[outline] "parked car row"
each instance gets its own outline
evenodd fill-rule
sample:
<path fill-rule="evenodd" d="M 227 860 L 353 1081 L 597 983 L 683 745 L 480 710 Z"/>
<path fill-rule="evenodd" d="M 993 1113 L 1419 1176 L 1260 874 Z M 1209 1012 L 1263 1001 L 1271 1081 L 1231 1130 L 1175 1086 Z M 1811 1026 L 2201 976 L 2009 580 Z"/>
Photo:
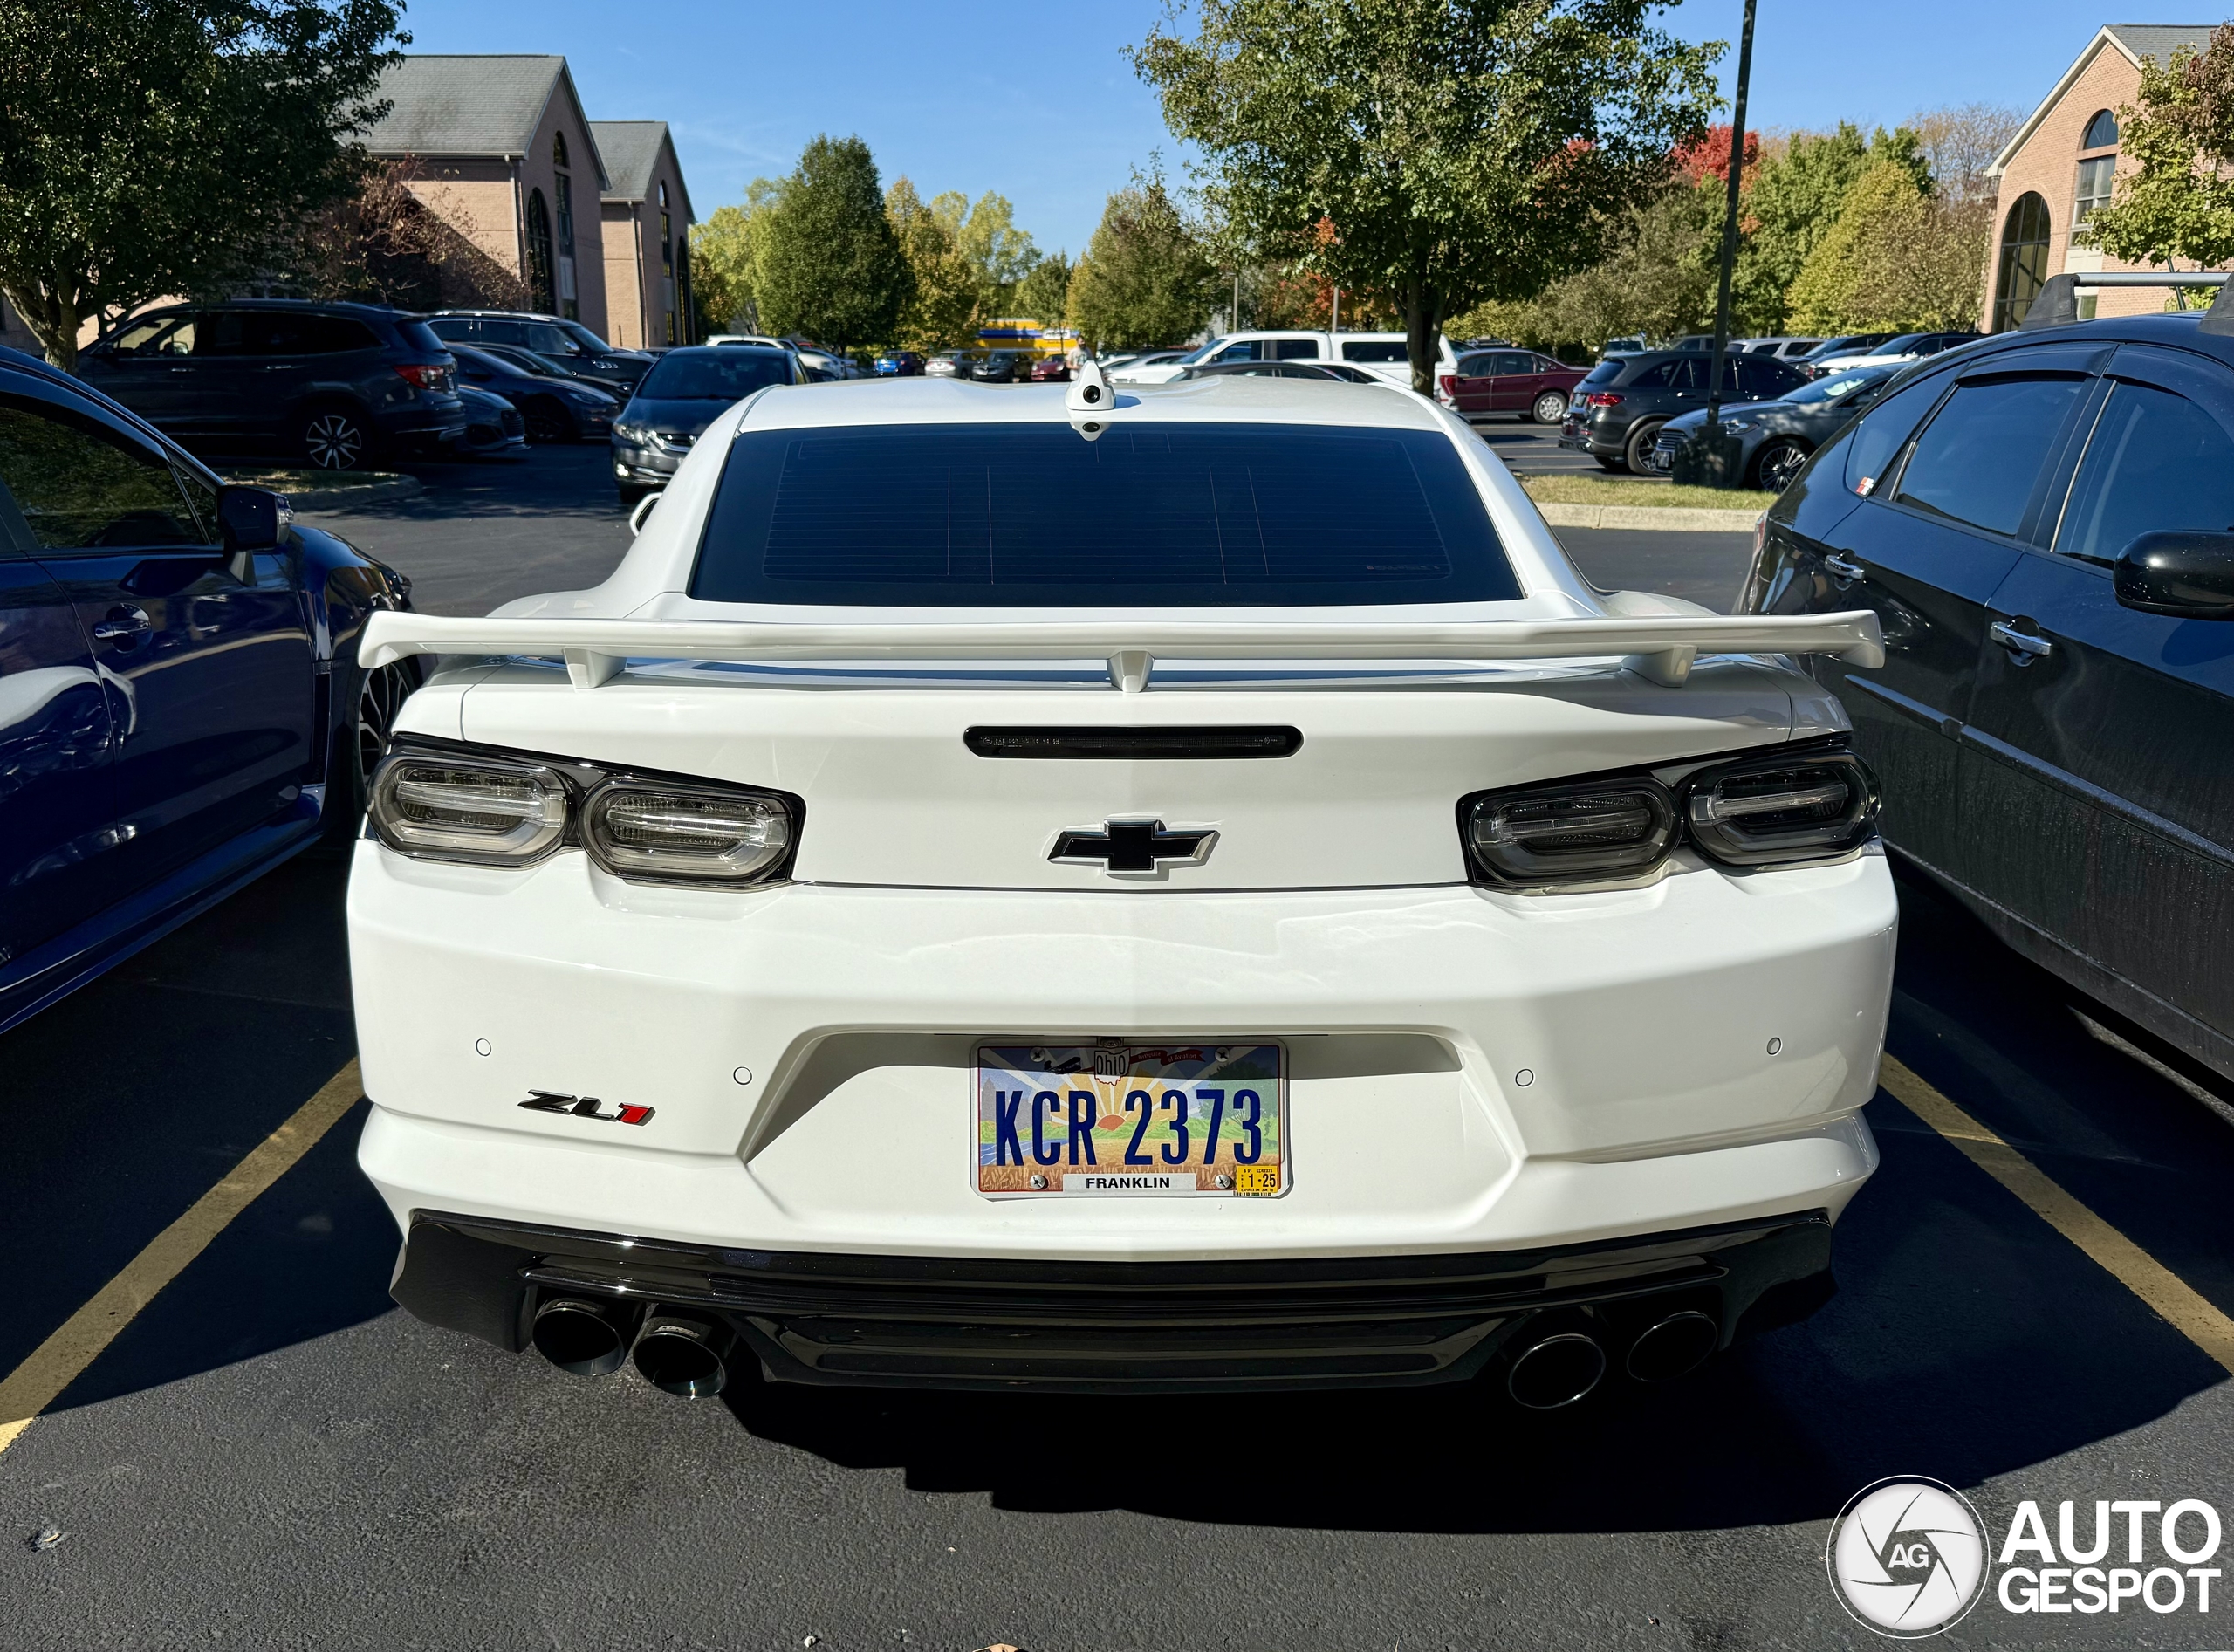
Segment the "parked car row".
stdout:
<path fill-rule="evenodd" d="M 1436 401 L 1473 422 L 1505 414 L 1549 425 L 1565 420 L 1572 394 L 1588 372 L 1533 352 L 1511 347 L 1463 354 L 1458 358 L 1453 372 L 1438 376 Z"/>
<path fill-rule="evenodd" d="M 278 446 L 312 469 L 357 470 L 397 452 L 512 453 L 530 441 L 600 440 L 652 356 L 612 350 L 577 322 L 482 312 L 420 316 L 381 306 L 271 298 L 166 305 L 130 318 L 79 353 L 78 376 L 174 437 L 200 444 Z"/>
<path fill-rule="evenodd" d="M 1671 419 L 1706 406 L 1715 363 L 1710 353 L 1676 349 L 1606 357 L 1577 383 L 1558 443 L 1563 449 L 1588 453 L 1604 470 L 1615 472 L 1645 472 L 1662 428 Z M 1807 382 L 1807 375 L 1793 363 L 1768 355 L 1731 354 L 1723 360 L 1723 397 L 1730 402 L 1763 401 L 1779 397 Z"/>
<path fill-rule="evenodd" d="M 1778 492 L 1796 476 L 1810 456 L 1874 401 L 1902 369 L 1899 363 L 1860 367 L 1807 381 L 1773 400 L 1724 405 L 1720 411 L 1720 430 L 1737 439 L 1744 486 Z M 1661 476 L 1673 472 L 1676 453 L 1706 428 L 1707 409 L 1700 408 L 1671 419 L 1661 427 L 1645 468 Z"/>
<path fill-rule="evenodd" d="M 1345 332 L 1340 334 L 1301 330 L 1242 331 L 1214 338 L 1199 346 L 1176 355 L 1158 352 L 1160 358 L 1102 364 L 1113 385 L 1168 383 L 1193 366 L 1249 361 L 1305 361 L 1336 362 L 1354 366 L 1389 383 L 1409 388 L 1410 372 L 1408 341 L 1402 333 Z M 1456 374 L 1458 355 L 1448 338 L 1438 340 L 1437 377 Z"/>

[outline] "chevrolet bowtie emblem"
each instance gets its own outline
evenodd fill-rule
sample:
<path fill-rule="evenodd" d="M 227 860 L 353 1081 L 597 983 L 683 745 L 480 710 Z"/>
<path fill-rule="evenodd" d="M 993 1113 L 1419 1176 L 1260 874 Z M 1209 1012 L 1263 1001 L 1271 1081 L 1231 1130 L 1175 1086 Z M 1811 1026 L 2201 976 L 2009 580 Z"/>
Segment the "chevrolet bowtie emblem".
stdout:
<path fill-rule="evenodd" d="M 1056 863 L 1098 866 L 1113 875 L 1157 876 L 1170 864 L 1199 864 L 1206 860 L 1218 833 L 1212 828 L 1168 829 L 1162 819 L 1112 820 L 1099 827 L 1073 828 L 1060 833 L 1048 858 Z"/>

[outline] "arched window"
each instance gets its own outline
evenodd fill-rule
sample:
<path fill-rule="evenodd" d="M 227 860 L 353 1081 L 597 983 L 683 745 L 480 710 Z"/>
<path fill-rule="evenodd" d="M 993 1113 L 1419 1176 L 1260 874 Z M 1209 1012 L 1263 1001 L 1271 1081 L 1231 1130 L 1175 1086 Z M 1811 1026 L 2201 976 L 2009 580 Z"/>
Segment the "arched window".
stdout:
<path fill-rule="evenodd" d="M 563 168 L 569 166 L 568 152 L 563 132 L 554 132 L 552 154 L 553 166 Z"/>
<path fill-rule="evenodd" d="M 2028 192 L 2018 198 L 2007 215 L 2001 237 L 1996 285 L 1992 329 L 1996 332 L 2018 326 L 2045 283 L 2051 219 L 2045 200 L 2036 192 Z"/>
<path fill-rule="evenodd" d="M 2082 151 L 2117 146 L 2121 140 L 2121 134 L 2113 111 L 2105 109 L 2095 113 L 2087 125 L 2080 147 Z"/>
<path fill-rule="evenodd" d="M 553 282 L 553 240 L 550 215 L 544 194 L 538 189 L 531 190 L 526 214 L 527 283 L 531 306 L 538 312 L 548 314 L 555 312 L 555 292 Z"/>

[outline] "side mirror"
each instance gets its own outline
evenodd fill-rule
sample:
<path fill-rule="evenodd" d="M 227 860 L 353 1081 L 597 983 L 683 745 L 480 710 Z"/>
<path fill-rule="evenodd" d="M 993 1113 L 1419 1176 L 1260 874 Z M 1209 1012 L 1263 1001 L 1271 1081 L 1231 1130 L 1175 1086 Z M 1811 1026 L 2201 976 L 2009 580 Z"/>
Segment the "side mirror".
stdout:
<path fill-rule="evenodd" d="M 2179 618 L 2219 620 L 2234 620 L 2234 533 L 2178 530 L 2143 533 L 2125 548 L 2114 567 L 2115 597 L 2121 605 L 2139 611 Z"/>
<path fill-rule="evenodd" d="M 218 490 L 217 511 L 223 545 L 228 552 L 237 553 L 268 550 L 275 547 L 291 520 L 291 507 L 286 497 L 255 486 L 225 485 Z"/>

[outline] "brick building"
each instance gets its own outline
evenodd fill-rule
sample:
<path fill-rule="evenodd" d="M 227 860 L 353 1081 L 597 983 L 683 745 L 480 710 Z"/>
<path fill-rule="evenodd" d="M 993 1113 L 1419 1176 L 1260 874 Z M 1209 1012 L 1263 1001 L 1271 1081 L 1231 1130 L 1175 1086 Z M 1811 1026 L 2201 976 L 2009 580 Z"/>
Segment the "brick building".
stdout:
<path fill-rule="evenodd" d="M 655 347 L 694 342 L 690 292 L 689 230 L 695 218 L 667 122 L 646 120 L 593 122 L 593 128 L 610 179 L 601 203 L 610 343 L 623 347 Z"/>
<path fill-rule="evenodd" d="M 2184 45 L 2200 51 L 2209 44 L 2210 25 L 2117 24 L 2102 27 L 1988 169 L 1998 183 L 1996 236 L 1988 260 L 1980 329 L 1992 332 L 2015 326 L 2049 276 L 2063 272 L 2116 271 L 2146 269 L 2107 258 L 2100 250 L 2072 245 L 2073 231 L 2109 200 L 2119 169 L 2120 109 L 2137 103 L 2143 58 L 2162 60 Z M 2106 289 L 2095 296 L 2080 288 L 2081 314 L 2129 314 L 2159 310 L 2167 295 L 2150 289 Z"/>
<path fill-rule="evenodd" d="M 601 203 L 611 181 L 564 58 L 557 56 L 408 55 L 385 72 L 377 95 L 394 107 L 366 136 L 367 149 L 377 158 L 409 162 L 408 185 L 415 196 L 497 268 L 522 282 L 528 308 L 579 319 L 602 335 L 609 325 Z"/>

